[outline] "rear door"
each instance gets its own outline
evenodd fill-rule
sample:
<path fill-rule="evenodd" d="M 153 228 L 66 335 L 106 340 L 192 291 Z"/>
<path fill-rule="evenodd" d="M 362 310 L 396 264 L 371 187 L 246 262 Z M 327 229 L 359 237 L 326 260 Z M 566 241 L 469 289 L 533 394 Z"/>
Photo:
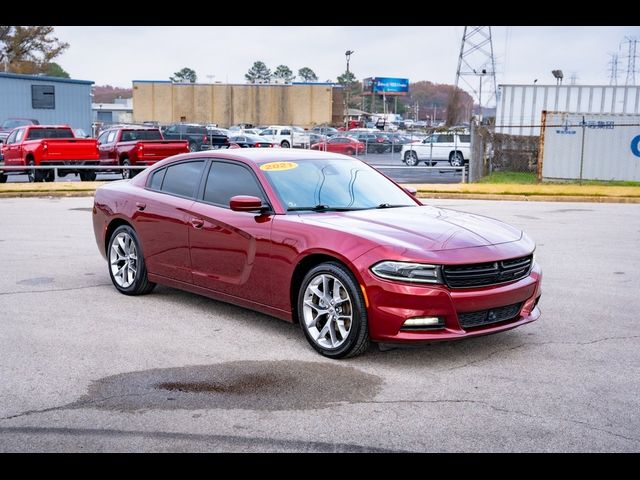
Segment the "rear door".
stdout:
<path fill-rule="evenodd" d="M 437 140 L 434 144 L 434 159 L 441 161 L 445 160 L 448 161 L 450 153 L 454 150 L 454 134 L 439 134 Z"/>
<path fill-rule="evenodd" d="M 266 196 L 252 170 L 246 165 L 236 162 L 214 160 L 206 177 L 201 200 L 195 202 L 191 209 L 194 222 L 189 229 L 191 259 L 194 283 L 205 288 L 237 297 L 242 297 L 261 304 L 271 305 L 271 291 L 270 287 L 271 271 L 269 258 L 270 252 L 270 235 L 273 216 L 269 214 L 260 214 L 253 212 L 233 212 L 229 207 L 229 199 L 236 195 L 249 195 L 261 198 L 266 204 Z"/>
<path fill-rule="evenodd" d="M 153 173 L 148 180 L 146 194 L 136 202 L 137 212 L 134 216 L 135 228 L 139 232 L 147 268 L 150 273 L 166 277 L 188 283 L 192 283 L 191 264 L 189 253 L 189 231 L 192 226 L 190 222 L 192 218 L 190 211 L 200 184 L 205 163 L 205 159 L 200 159 L 175 163 Z"/>

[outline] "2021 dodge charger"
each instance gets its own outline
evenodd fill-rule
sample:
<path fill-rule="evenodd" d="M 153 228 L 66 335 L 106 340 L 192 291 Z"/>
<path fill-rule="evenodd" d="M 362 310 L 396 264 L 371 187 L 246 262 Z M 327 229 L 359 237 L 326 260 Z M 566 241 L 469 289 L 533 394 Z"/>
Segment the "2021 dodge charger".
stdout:
<path fill-rule="evenodd" d="M 364 353 L 370 341 L 385 343 L 418 343 L 459 339 L 504 331 L 538 319 L 542 273 L 534 258 L 535 243 L 519 229 L 490 218 L 424 205 L 407 191 L 362 161 L 334 153 L 277 149 L 238 149 L 189 153 L 168 158 L 143 171 L 132 180 L 116 182 L 97 188 L 93 211 L 93 224 L 99 250 L 108 262 L 108 271 L 116 289 L 126 295 L 148 294 L 158 283 L 229 302 L 299 324 L 312 347 L 323 355 L 336 359 Z"/>

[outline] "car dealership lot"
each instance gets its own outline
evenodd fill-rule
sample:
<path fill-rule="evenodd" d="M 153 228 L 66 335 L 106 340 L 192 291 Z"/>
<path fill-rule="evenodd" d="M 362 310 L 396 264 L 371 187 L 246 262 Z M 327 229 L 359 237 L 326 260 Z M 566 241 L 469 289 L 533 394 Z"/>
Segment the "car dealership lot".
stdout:
<path fill-rule="evenodd" d="M 429 203 L 496 217 L 525 229 L 538 243 L 537 257 L 544 270 L 541 320 L 506 333 L 457 342 L 381 352 L 375 346 L 361 358 L 333 362 L 314 353 L 298 327 L 253 312 L 162 286 L 146 297 L 126 297 L 115 292 L 95 243 L 90 219 L 91 198 L 1 199 L 0 258 L 4 269 L 0 279 L 0 451 L 122 451 L 370 451 L 375 450 L 452 451 L 638 451 L 640 441 L 640 338 L 637 328 L 640 257 L 640 205 L 580 203 L 462 201 L 440 200 Z"/>

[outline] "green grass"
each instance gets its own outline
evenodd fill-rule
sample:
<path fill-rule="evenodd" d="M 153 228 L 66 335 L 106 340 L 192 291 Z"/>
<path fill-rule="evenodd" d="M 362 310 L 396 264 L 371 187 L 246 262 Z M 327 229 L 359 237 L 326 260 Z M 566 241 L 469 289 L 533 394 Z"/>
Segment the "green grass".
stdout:
<path fill-rule="evenodd" d="M 477 183 L 504 184 L 537 184 L 537 174 L 529 172 L 493 172 L 492 174 L 479 180 Z M 600 185 L 605 186 L 627 186 L 636 187 L 640 186 L 640 182 L 634 181 L 620 181 L 588 180 L 583 180 L 582 185 L 592 185 L 596 186 Z M 571 184 L 573 185 L 581 183 L 577 180 L 568 180 L 555 182 L 549 181 L 543 183 L 547 184 Z"/>
<path fill-rule="evenodd" d="M 535 173 L 525 172 L 493 172 L 492 174 L 479 180 L 478 183 L 507 184 L 537 184 L 537 177 Z"/>

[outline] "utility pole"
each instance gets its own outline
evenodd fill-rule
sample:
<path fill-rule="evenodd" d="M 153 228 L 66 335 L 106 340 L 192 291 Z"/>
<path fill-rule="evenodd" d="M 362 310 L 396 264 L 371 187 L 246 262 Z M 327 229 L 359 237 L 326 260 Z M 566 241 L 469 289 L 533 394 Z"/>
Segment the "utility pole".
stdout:
<path fill-rule="evenodd" d="M 489 91 L 489 98 L 484 102 L 489 106 L 496 101 L 497 95 L 496 72 L 492 38 L 491 26 L 465 26 L 462 39 L 455 82 L 456 87 L 461 88 L 462 81 L 471 91 L 480 104 L 480 98 L 479 98 L 482 87 L 482 83 L 486 83 L 487 90 Z M 480 83 L 477 91 L 474 84 L 464 77 L 475 76 L 479 77 Z"/>
<path fill-rule="evenodd" d="M 619 59 L 618 54 L 610 53 L 609 55 L 611 59 L 608 64 L 610 66 L 609 75 L 609 85 L 616 86 L 618 83 L 618 67 Z"/>
<path fill-rule="evenodd" d="M 620 49 L 624 45 L 628 45 L 628 52 L 626 56 L 627 62 L 626 76 L 625 85 L 630 86 L 636 85 L 636 59 L 638 55 L 637 46 L 638 41 L 636 37 L 632 37 L 626 36 L 622 43 L 621 42 Z"/>
<path fill-rule="evenodd" d="M 347 90 L 346 94 L 345 109 L 345 130 L 348 130 L 349 118 L 349 107 L 351 84 L 350 73 L 349 68 L 350 56 L 356 52 L 349 50 L 345 51 L 346 60 Z"/>

